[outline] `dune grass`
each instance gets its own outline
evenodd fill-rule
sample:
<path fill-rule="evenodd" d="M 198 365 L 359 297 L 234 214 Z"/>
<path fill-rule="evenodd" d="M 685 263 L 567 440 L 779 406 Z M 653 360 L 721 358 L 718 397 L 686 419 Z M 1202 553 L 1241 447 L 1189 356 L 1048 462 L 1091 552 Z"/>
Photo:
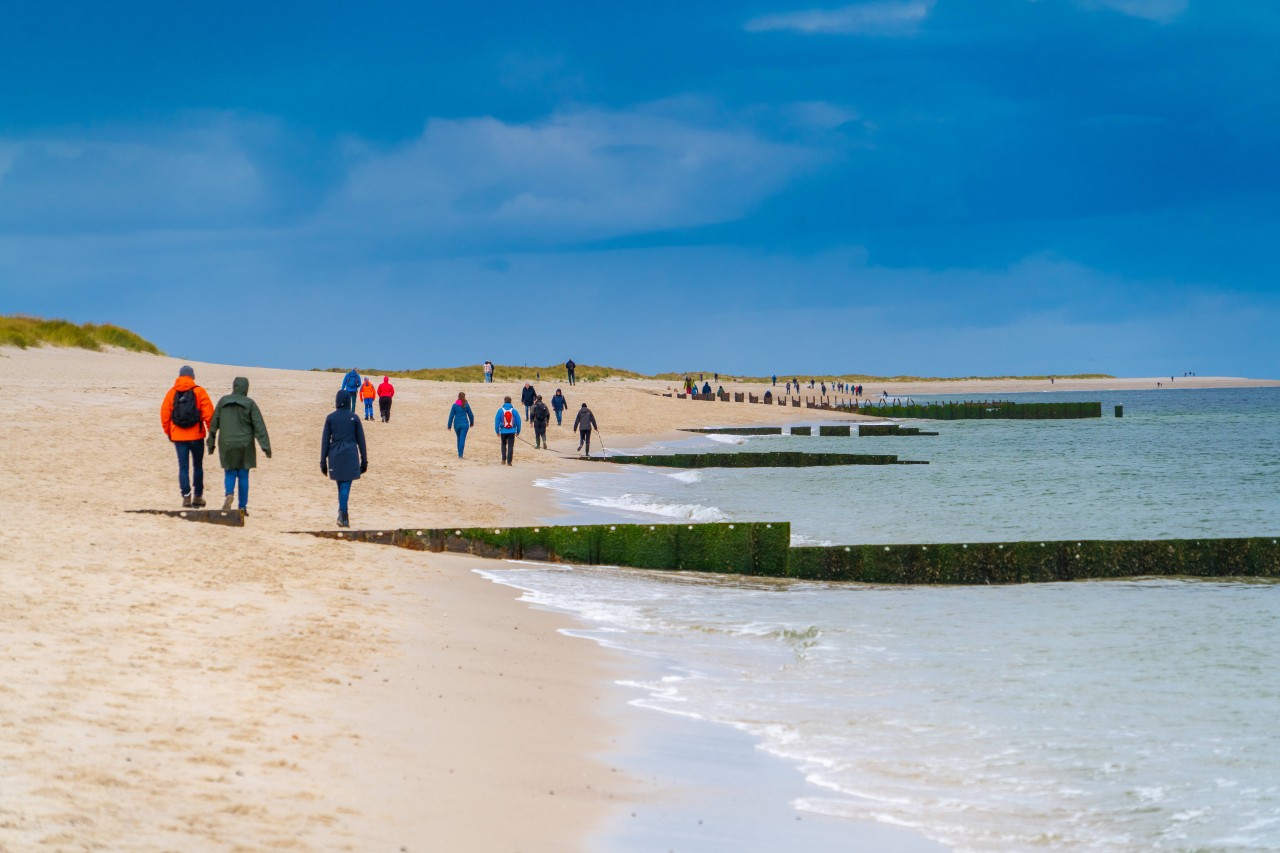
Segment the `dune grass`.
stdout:
<path fill-rule="evenodd" d="M 378 370 L 357 368 L 361 375 L 395 377 L 450 382 L 478 382 L 483 380 L 483 366 L 478 364 L 455 367 L 406 370 Z M 506 365 L 495 365 L 494 382 L 522 382 L 565 383 L 567 378 L 563 363 L 550 366 Z M 577 365 L 575 372 L 577 382 L 591 382 L 614 378 L 629 379 L 646 379 L 650 377 L 632 371 L 596 365 Z M 345 373 L 351 368 L 328 368 L 326 372 Z"/>
<path fill-rule="evenodd" d="M 15 346 L 23 349 L 42 346 L 71 347 L 99 351 L 108 345 L 132 351 L 160 355 L 164 355 L 155 345 L 129 330 L 110 324 L 76 324 L 62 319 L 47 319 L 23 315 L 0 315 L 0 346 Z"/>
<path fill-rule="evenodd" d="M 941 377 L 899 376 L 878 376 L 858 374 L 827 375 L 805 374 L 800 377 L 806 385 L 810 378 L 830 385 L 834 380 L 849 383 L 899 383 L 933 381 L 988 381 L 1017 379 L 1048 381 L 1049 375 Z M 483 376 L 482 366 L 478 364 L 455 367 L 389 370 L 357 369 L 362 375 L 381 376 L 452 382 L 479 382 Z M 698 378 L 700 372 L 644 374 L 624 369 L 595 365 L 578 365 L 576 369 L 577 382 L 590 382 L 608 379 L 640 379 L 664 381 L 680 384 L 686 375 Z M 495 365 L 494 382 L 565 383 L 566 375 L 562 363 L 550 366 L 527 366 Z M 768 385 L 772 378 L 721 373 L 718 382 L 727 382 Z M 1053 374 L 1054 379 L 1112 379 L 1112 374 Z M 346 373 L 350 368 L 325 368 L 325 372 Z M 712 372 L 701 372 L 706 382 L 715 382 Z M 796 374 L 778 376 L 778 382 L 786 382 Z"/>

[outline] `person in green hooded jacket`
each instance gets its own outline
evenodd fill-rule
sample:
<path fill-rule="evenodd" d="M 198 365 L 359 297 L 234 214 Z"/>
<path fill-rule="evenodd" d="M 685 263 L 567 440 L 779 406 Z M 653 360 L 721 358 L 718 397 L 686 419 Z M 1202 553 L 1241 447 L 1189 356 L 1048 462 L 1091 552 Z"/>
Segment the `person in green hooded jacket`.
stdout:
<path fill-rule="evenodd" d="M 232 393 L 221 398 L 218 402 L 208 428 L 207 446 L 210 456 L 215 451 L 217 436 L 221 433 L 220 463 L 224 469 L 225 498 L 222 509 L 228 512 L 232 507 L 237 482 L 239 496 L 238 509 L 243 514 L 247 514 L 249 469 L 256 467 L 255 438 L 266 456 L 271 459 L 270 441 L 263 417 L 256 402 L 247 396 L 249 384 L 247 377 L 236 377 L 233 382 Z"/>

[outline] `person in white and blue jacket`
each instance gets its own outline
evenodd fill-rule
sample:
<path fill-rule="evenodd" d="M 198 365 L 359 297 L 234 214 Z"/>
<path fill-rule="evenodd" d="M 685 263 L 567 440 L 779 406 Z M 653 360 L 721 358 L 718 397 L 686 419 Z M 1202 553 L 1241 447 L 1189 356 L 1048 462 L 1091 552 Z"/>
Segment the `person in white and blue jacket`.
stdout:
<path fill-rule="evenodd" d="M 520 434 L 522 426 L 520 413 L 513 407 L 511 397 L 506 396 L 502 407 L 497 411 L 495 418 L 495 433 L 499 436 L 501 445 L 501 463 L 511 466 L 512 462 L 516 436 Z"/>

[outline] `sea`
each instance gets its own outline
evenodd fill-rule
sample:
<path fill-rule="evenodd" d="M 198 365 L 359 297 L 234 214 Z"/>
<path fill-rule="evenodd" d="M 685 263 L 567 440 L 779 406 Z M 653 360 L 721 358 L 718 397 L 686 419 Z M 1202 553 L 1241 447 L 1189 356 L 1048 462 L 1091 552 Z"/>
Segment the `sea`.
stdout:
<path fill-rule="evenodd" d="M 577 616 L 580 634 L 628 654 L 637 664 L 627 684 L 638 707 L 734 728 L 805 780 L 788 803 L 797 817 L 817 815 L 903 827 L 955 851 L 1280 851 L 1280 584 L 1271 581 L 1149 578 L 1013 586 L 931 587 L 797 582 L 599 567 L 507 563 L 484 574 L 521 590 L 530 603 Z M 552 478 L 538 484 L 556 494 L 563 522 L 789 520 L 795 544 L 909 543 L 1256 536 L 1280 536 L 1280 388 L 1017 394 L 1001 397 L 1026 403 L 1101 399 L 1105 417 L 1085 420 L 919 422 L 941 434 L 935 437 L 697 436 L 648 446 L 646 452 L 802 450 L 897 454 L 929 465 L 794 469 L 652 469 L 629 466 Z"/>

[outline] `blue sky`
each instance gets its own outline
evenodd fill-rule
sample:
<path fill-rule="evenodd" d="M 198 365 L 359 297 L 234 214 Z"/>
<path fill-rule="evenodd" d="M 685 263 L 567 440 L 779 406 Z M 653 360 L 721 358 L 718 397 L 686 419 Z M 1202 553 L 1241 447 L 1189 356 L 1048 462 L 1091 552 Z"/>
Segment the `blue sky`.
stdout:
<path fill-rule="evenodd" d="M 125 324 L 183 358 L 289 367 L 356 365 L 390 367 L 578 361 L 660 371 L 913 373 L 935 375 L 1071 372 L 1280 376 L 1280 50 L 1280 5 L 1269 0 L 875 0 L 853 4 L 548 3 L 10 4 L 0 42 L 0 310 Z"/>

